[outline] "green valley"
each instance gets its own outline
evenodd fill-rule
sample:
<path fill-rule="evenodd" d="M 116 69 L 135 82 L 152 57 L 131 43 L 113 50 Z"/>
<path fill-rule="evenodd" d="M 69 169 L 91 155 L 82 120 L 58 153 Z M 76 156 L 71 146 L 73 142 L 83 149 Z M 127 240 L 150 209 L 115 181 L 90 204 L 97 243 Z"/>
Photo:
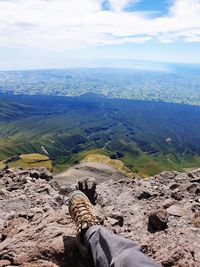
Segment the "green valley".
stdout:
<path fill-rule="evenodd" d="M 200 166 L 200 127 L 198 122 L 200 121 L 200 107 L 194 106 L 152 101 L 144 101 L 120 99 L 112 99 L 96 94 L 85 94 L 81 96 L 73 97 L 64 97 L 37 95 L 33 96 L 0 94 L 0 162 L 6 159 L 17 155 L 38 153 L 45 155 L 52 160 L 54 172 L 59 172 L 71 166 L 80 162 L 87 157 L 92 158 L 95 154 L 108 156 L 113 160 L 121 160 L 128 169 L 143 176 L 152 175 L 163 170 L 177 170 L 181 171 L 187 168 L 192 168 Z"/>

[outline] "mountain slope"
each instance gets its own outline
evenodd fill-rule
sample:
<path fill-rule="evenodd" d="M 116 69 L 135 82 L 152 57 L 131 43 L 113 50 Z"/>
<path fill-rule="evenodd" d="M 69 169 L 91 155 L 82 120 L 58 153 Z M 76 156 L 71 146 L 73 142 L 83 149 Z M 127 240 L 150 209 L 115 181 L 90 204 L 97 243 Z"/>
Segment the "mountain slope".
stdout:
<path fill-rule="evenodd" d="M 199 166 L 200 162 L 200 128 L 198 122 L 200 119 L 200 108 L 194 106 L 180 105 L 158 102 L 134 101 L 130 100 L 110 99 L 97 95 L 90 94 L 79 97 L 58 97 L 36 96 L 10 96 L 1 95 L 1 102 L 4 104 L 1 106 L 0 129 L 0 161 L 19 154 L 36 153 L 44 154 L 48 155 L 54 164 L 54 170 L 57 172 L 62 171 L 71 166 L 78 163 L 87 156 L 95 153 L 109 156 L 113 159 L 119 159 L 133 172 L 145 176 L 152 175 L 164 170 L 174 169 L 182 171 L 186 168 L 193 168 Z"/>

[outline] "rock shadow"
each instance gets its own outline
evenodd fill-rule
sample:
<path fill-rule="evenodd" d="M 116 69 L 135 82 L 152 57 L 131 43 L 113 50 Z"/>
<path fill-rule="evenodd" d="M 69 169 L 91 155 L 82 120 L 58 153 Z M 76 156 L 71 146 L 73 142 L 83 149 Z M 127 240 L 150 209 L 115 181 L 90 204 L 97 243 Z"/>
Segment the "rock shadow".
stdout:
<path fill-rule="evenodd" d="M 71 236 L 63 236 L 64 251 L 64 255 L 63 260 L 61 267 L 69 267 L 67 266 L 76 267 L 93 267 L 92 260 L 86 260 L 82 257 L 80 253 L 76 242 L 76 238 Z"/>

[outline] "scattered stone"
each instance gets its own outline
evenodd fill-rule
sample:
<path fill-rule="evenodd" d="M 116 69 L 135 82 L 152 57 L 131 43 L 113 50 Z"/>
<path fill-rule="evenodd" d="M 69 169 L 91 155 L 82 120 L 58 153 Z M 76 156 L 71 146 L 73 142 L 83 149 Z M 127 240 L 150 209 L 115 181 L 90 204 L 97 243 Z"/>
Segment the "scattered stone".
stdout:
<path fill-rule="evenodd" d="M 187 190 L 190 194 L 194 194 L 196 190 L 197 186 L 197 184 L 192 184 L 187 187 Z"/>
<path fill-rule="evenodd" d="M 118 220 L 115 219 L 110 217 L 107 217 L 107 221 L 109 225 L 114 226 L 118 225 Z"/>
<path fill-rule="evenodd" d="M 199 203 L 200 203 L 200 198 L 195 198 L 195 201 Z"/>
<path fill-rule="evenodd" d="M 193 171 L 189 173 L 188 172 L 188 177 L 191 178 L 192 178 L 196 179 L 200 177 L 200 168 L 199 168 L 197 169 L 196 169 Z"/>
<path fill-rule="evenodd" d="M 168 184 L 170 185 L 168 186 L 170 190 L 174 190 L 179 187 L 179 184 L 177 183 L 170 183 L 172 184 Z"/>
<path fill-rule="evenodd" d="M 174 179 L 179 173 L 180 172 L 172 171 L 162 171 L 164 172 L 159 173 L 161 174 L 155 175 L 155 178 L 161 181 L 162 182 L 168 180 Z"/>
<path fill-rule="evenodd" d="M 39 179 L 40 176 L 38 171 L 34 171 L 34 170 L 30 172 L 30 177 L 34 178 Z"/>
<path fill-rule="evenodd" d="M 7 237 L 12 237 L 12 236 L 17 234 L 22 231 L 26 229 L 28 225 L 28 221 L 26 219 L 22 218 L 15 218 L 9 221 L 7 226 L 3 229 L 2 233 L 2 237 L 4 241 Z"/>
<path fill-rule="evenodd" d="M 136 193 L 136 197 L 141 200 L 142 199 L 148 199 L 152 197 L 152 194 L 150 192 L 144 191 L 139 191 Z"/>
<path fill-rule="evenodd" d="M 117 213 L 112 213 L 112 211 L 109 215 L 109 217 L 107 219 L 113 222 L 111 225 L 113 226 L 114 225 L 120 225 L 118 226 L 123 227 L 124 221 L 124 219 L 122 215 Z"/>
<path fill-rule="evenodd" d="M 195 214 L 195 216 L 193 222 L 194 226 L 198 228 L 200 228 L 200 214 Z"/>
<path fill-rule="evenodd" d="M 12 264 L 11 263 L 9 260 L 5 260 L 3 259 L 1 260 L 0 261 L 0 267 L 4 267 Z"/>
<path fill-rule="evenodd" d="M 195 192 L 196 195 L 199 196 L 200 196 L 200 187 L 198 187 Z"/>
<path fill-rule="evenodd" d="M 188 211 L 185 209 L 181 207 L 174 205 L 173 205 L 167 209 L 167 212 L 171 215 L 173 215 L 179 217 L 186 216 L 188 215 Z"/>
<path fill-rule="evenodd" d="M 43 180 L 49 181 L 53 179 L 53 178 L 52 174 L 45 168 L 42 167 L 38 168 L 34 168 L 30 169 L 30 177 L 38 179 L 40 178 L 41 179 L 45 179 Z"/>
<path fill-rule="evenodd" d="M 179 201 L 183 199 L 184 196 L 178 191 L 175 191 L 171 193 L 171 197 L 174 198 L 174 199 Z"/>
<path fill-rule="evenodd" d="M 60 186 L 58 182 L 58 180 L 57 182 L 54 178 L 53 180 L 50 180 L 49 184 L 54 190 L 59 191 L 60 190 Z"/>
<path fill-rule="evenodd" d="M 163 254 L 162 252 L 161 255 L 159 255 L 162 266 L 167 267 L 173 267 L 171 266 L 180 267 L 195 267 L 196 265 L 195 266 L 194 252 L 192 247 L 184 244 L 184 245 L 179 246 L 172 249 L 167 254 L 165 249 Z"/>
<path fill-rule="evenodd" d="M 156 233 L 154 232 L 165 230 L 167 227 L 168 218 L 168 214 L 165 209 L 160 209 L 160 210 L 153 212 L 149 215 L 148 227 L 148 231 L 152 233 Z"/>
<path fill-rule="evenodd" d="M 163 208 L 167 209 L 168 208 L 174 204 L 174 200 L 172 199 L 168 199 L 164 200 L 164 202 L 162 204 Z"/>
<path fill-rule="evenodd" d="M 195 179 L 190 181 L 191 182 L 195 183 L 193 182 L 197 183 L 200 183 L 200 177 L 199 179 Z"/>
<path fill-rule="evenodd" d="M 72 191 L 76 190 L 76 186 L 71 186 L 61 185 L 60 187 L 59 194 L 66 196 L 68 196 Z"/>

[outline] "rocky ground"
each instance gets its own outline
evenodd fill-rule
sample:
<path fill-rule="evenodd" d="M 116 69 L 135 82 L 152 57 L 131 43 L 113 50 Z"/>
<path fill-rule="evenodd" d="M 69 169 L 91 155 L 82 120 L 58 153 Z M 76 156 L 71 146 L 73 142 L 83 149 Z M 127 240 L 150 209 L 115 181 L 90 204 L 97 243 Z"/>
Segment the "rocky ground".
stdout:
<path fill-rule="evenodd" d="M 80 255 L 75 242 L 75 227 L 70 217 L 65 202 L 70 191 L 77 187 L 87 193 L 103 220 L 104 225 L 116 233 L 139 242 L 142 250 L 166 267 L 174 266 L 179 267 L 186 267 L 200 266 L 200 168 L 188 174 L 175 172 L 165 172 L 145 180 L 139 179 L 132 179 L 110 180 L 96 185 L 93 179 L 84 178 L 76 185 L 60 185 L 45 168 L 27 170 L 17 169 L 4 169 L 0 171 L 0 266 L 43 267 L 51 267 L 62 266 L 78 267 L 92 266 L 92 263 L 85 262 Z"/>

